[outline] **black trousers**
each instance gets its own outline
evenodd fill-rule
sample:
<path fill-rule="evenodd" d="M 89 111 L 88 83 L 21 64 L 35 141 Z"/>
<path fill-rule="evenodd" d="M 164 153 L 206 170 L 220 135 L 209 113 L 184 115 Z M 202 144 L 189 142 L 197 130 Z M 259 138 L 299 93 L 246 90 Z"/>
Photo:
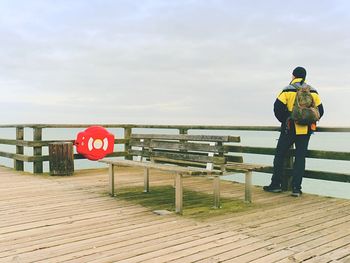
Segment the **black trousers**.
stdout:
<path fill-rule="evenodd" d="M 295 131 L 290 131 L 286 134 L 282 129 L 277 145 L 273 164 L 274 166 L 273 174 L 271 180 L 271 185 L 276 186 L 280 186 L 282 181 L 282 177 L 284 166 L 284 161 L 287 153 L 291 146 L 295 143 L 295 159 L 293 167 L 293 172 L 292 185 L 293 189 L 299 190 L 301 189 L 302 179 L 304 175 L 305 169 L 305 159 L 310 138 L 310 134 L 304 135 L 295 135 Z"/>

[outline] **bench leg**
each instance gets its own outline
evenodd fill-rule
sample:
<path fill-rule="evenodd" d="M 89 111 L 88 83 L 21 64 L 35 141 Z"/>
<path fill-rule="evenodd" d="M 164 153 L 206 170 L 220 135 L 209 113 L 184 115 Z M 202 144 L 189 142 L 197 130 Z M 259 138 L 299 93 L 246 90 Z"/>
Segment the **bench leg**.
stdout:
<path fill-rule="evenodd" d="M 144 192 L 149 192 L 149 168 L 145 168 L 144 171 Z"/>
<path fill-rule="evenodd" d="M 176 185 L 175 190 L 175 203 L 176 213 L 182 214 L 183 212 L 183 181 L 182 174 L 176 174 L 176 178 L 175 181 Z"/>
<path fill-rule="evenodd" d="M 252 202 L 252 171 L 247 171 L 245 174 L 245 202 L 250 203 Z"/>
<path fill-rule="evenodd" d="M 114 176 L 114 166 L 115 165 L 111 164 L 109 166 L 109 193 L 111 196 L 115 196 L 115 192 L 114 179 L 115 179 Z"/>
<path fill-rule="evenodd" d="M 214 208 L 220 208 L 220 177 L 218 176 L 214 176 L 213 184 L 214 194 Z"/>

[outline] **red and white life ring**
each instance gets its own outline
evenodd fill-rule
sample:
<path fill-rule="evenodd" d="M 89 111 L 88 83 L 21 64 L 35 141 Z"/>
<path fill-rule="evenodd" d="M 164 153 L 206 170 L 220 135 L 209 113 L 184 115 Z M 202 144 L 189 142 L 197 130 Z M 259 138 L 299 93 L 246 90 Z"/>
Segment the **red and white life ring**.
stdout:
<path fill-rule="evenodd" d="M 113 153 L 114 149 L 114 135 L 110 133 L 104 128 L 101 126 L 91 126 L 84 131 L 78 133 L 77 138 L 75 142 L 75 147 L 76 145 L 77 152 L 81 154 L 90 160 L 98 160 L 104 158 L 108 154 Z"/>

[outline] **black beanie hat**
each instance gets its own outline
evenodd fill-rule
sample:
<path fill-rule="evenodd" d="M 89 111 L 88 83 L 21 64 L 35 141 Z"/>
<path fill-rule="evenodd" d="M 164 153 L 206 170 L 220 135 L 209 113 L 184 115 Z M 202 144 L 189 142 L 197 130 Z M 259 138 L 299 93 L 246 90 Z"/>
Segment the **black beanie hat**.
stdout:
<path fill-rule="evenodd" d="M 296 67 L 293 71 L 293 73 L 292 73 L 294 77 L 299 78 L 305 79 L 306 75 L 306 71 L 305 68 L 301 67 Z"/>

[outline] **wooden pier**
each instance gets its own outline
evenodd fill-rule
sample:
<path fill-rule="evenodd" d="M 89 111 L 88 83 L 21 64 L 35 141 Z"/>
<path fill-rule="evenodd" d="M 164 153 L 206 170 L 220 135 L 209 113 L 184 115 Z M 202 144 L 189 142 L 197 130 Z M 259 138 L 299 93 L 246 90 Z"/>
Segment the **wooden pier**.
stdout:
<path fill-rule="evenodd" d="M 256 186 L 253 192 L 255 207 L 244 212 L 228 214 L 202 221 L 190 219 L 173 214 L 164 216 L 155 215 L 148 208 L 107 196 L 107 169 L 101 169 L 76 171 L 72 177 L 53 177 L 42 175 L 33 175 L 15 171 L 8 168 L 0 167 L 0 262 L 165 262 L 270 262 L 306 262 L 310 263 L 335 262 L 350 263 L 350 200 L 323 197 L 305 194 L 300 198 L 291 198 L 288 193 L 276 194 L 266 193 Z M 142 170 L 121 167 L 118 172 L 118 185 L 142 185 Z M 230 182 L 222 182 L 222 197 L 243 199 L 244 185 Z M 212 189 L 210 180 L 187 178 L 184 182 L 184 186 L 190 189 L 209 193 Z M 152 171 L 151 186 L 173 184 L 173 176 L 159 171 Z"/>

